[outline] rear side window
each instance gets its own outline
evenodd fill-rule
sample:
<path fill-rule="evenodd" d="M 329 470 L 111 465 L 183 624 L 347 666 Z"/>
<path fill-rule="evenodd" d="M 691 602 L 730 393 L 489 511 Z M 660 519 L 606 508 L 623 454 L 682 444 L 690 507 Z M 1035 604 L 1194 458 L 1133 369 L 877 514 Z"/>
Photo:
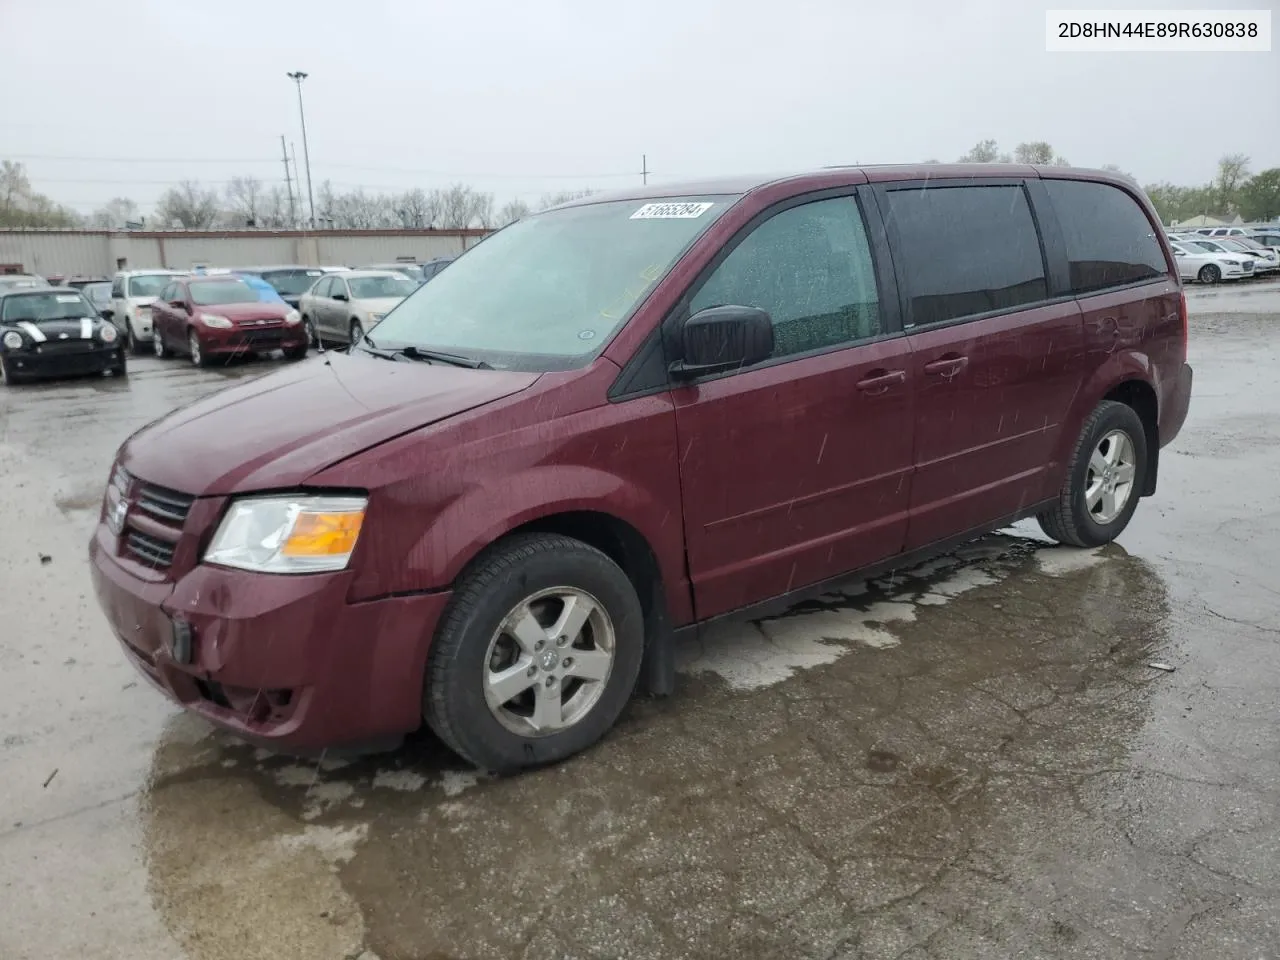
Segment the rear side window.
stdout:
<path fill-rule="evenodd" d="M 1140 206 L 1129 194 L 1111 185 L 1084 181 L 1046 180 L 1044 184 L 1063 233 L 1068 255 L 1072 292 L 1079 294 L 1159 278 L 1168 272 L 1167 262 L 1150 223 Z"/>
<path fill-rule="evenodd" d="M 1021 306 L 1047 299 L 1047 284 L 1039 237 L 1023 187 L 1013 185 L 917 188 L 888 191 L 889 215 L 898 233 L 900 271 L 904 278 L 912 326 L 929 325 Z"/>
<path fill-rule="evenodd" d="M 752 306 L 769 312 L 775 339 L 774 357 L 794 355 L 876 336 L 883 332 L 871 255 L 859 209 L 851 196 L 808 203 L 781 211 L 756 227 L 720 264 L 690 302 L 690 313 L 718 305 Z"/>

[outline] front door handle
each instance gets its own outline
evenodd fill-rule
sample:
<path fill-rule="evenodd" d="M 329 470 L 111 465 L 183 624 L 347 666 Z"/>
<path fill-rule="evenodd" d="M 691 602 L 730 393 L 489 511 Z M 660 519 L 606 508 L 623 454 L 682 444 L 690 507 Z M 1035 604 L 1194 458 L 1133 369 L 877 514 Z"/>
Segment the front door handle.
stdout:
<path fill-rule="evenodd" d="M 855 384 L 858 390 L 874 393 L 883 393 L 892 385 L 905 382 L 906 374 L 904 370 L 889 370 L 879 369 L 873 371 L 866 377 Z"/>
<path fill-rule="evenodd" d="M 926 374 L 952 377 L 956 375 L 968 365 L 968 356 L 950 355 L 926 364 L 923 369 Z"/>

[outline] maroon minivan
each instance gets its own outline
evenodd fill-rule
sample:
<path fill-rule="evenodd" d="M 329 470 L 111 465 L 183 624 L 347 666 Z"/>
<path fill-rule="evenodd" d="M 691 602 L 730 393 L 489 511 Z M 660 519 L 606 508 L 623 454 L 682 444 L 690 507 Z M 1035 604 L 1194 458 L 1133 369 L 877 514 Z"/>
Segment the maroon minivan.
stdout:
<path fill-rule="evenodd" d="M 1184 424 L 1191 389 L 1186 308 L 1177 271 L 1152 206 L 1130 182 L 1103 172 L 1007 165 L 838 168 L 768 181 L 722 181 L 590 197 L 522 220 L 489 237 L 400 304 L 346 354 L 328 353 L 185 407 L 135 433 L 119 450 L 90 549 L 96 594 L 129 659 L 170 698 L 243 737 L 287 749 L 383 744 L 425 723 L 458 753 L 483 769 L 510 771 L 563 758 L 601 738 L 635 689 L 671 690 L 675 637 L 728 613 L 767 609 L 836 578 L 899 566 L 1030 515 L 1057 541 L 1086 547 L 1114 540 L 1156 484 L 1160 450 Z"/>

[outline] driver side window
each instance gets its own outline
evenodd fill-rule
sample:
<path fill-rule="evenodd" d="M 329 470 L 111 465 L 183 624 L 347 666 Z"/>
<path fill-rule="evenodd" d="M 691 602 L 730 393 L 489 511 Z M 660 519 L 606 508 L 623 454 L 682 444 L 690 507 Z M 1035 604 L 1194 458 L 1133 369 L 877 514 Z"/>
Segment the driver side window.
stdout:
<path fill-rule="evenodd" d="M 690 313 L 718 305 L 750 306 L 768 311 L 775 332 L 774 358 L 809 352 L 873 337 L 883 332 L 872 259 L 860 212 L 854 197 L 845 196 L 808 203 L 783 210 L 757 226 L 719 265 L 690 302 Z"/>

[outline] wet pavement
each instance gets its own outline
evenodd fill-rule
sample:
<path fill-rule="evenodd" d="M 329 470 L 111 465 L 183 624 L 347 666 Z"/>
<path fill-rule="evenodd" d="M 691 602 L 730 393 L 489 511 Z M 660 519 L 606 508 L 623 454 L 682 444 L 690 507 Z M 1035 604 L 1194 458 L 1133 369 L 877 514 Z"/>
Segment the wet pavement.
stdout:
<path fill-rule="evenodd" d="M 0 400 L 0 852 L 0 958 L 413 958 L 1104 958 L 1260 958 L 1280 955 L 1280 499 L 1280 282 L 1235 290 L 1190 288 L 1196 388 L 1188 423 L 1161 463 L 1160 487 L 1116 545 L 1092 552 L 1050 547 L 1026 524 L 870 586 L 854 582 L 776 620 L 723 624 L 683 651 L 678 695 L 666 701 L 636 700 L 598 748 L 555 768 L 501 781 L 478 776 L 424 735 L 387 757 L 303 761 L 253 750 L 172 709 L 125 664 L 92 599 L 84 553 L 113 451 L 129 432 L 177 405 L 278 364 L 260 361 L 217 372 L 142 358 L 126 381 L 84 380 L 11 389 Z"/>

